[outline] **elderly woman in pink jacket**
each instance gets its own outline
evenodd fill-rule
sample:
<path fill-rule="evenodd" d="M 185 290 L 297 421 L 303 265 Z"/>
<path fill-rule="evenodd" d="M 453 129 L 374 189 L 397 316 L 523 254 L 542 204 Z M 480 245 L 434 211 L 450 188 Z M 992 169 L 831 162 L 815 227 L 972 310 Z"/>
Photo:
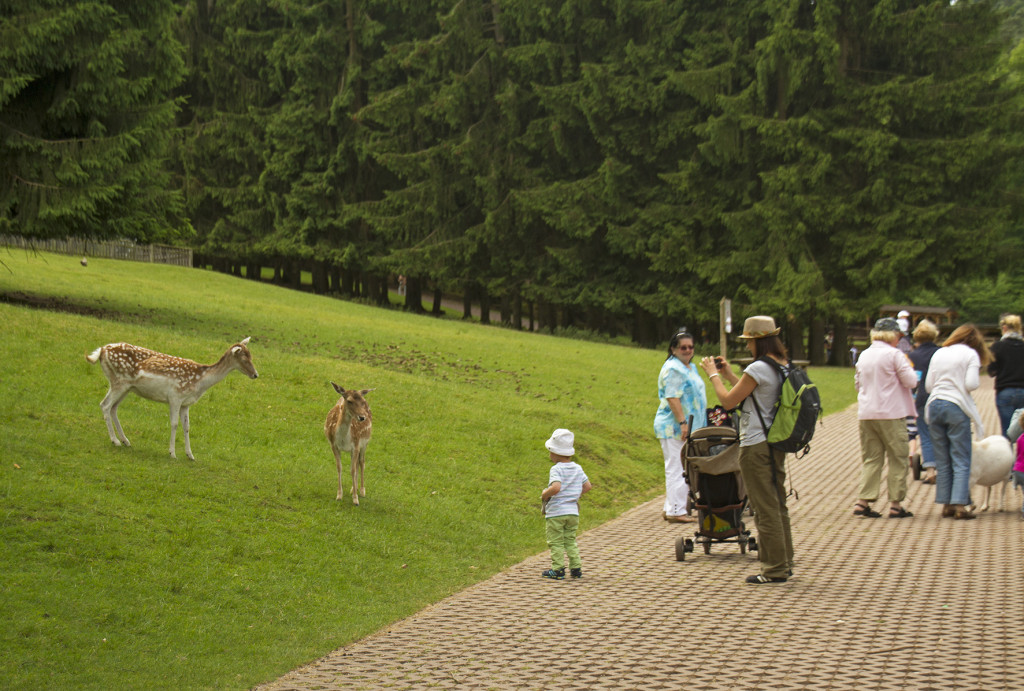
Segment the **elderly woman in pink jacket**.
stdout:
<path fill-rule="evenodd" d="M 910 359 L 896 347 L 902 335 L 897 320 L 885 317 L 876 322 L 871 332 L 872 343 L 861 355 L 856 364 L 855 385 L 858 392 L 858 412 L 862 457 L 860 487 L 853 515 L 874 518 L 881 516 L 870 505 L 879 498 L 882 467 L 888 457 L 887 487 L 890 503 L 889 518 L 903 518 L 913 516 L 901 505 L 907 493 L 907 479 L 909 447 L 905 418 L 916 417 L 916 409 L 911 391 L 917 384 L 917 376 Z"/>

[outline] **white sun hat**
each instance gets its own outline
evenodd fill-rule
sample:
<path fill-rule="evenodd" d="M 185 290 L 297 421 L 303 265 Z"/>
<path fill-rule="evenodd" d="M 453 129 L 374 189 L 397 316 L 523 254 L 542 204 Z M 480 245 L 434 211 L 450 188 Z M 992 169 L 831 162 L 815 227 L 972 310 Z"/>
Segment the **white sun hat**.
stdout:
<path fill-rule="evenodd" d="M 573 447 L 574 441 L 574 434 L 567 429 L 559 428 L 554 431 L 551 436 L 545 443 L 545 447 L 551 452 L 563 456 L 573 456 L 575 452 Z"/>

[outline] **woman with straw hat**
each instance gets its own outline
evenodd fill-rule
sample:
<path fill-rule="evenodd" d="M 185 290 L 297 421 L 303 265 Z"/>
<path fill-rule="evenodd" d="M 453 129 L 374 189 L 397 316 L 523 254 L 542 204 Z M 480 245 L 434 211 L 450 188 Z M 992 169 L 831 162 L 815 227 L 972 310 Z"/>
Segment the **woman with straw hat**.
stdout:
<path fill-rule="evenodd" d="M 785 582 L 792 575 L 793 547 L 785 487 L 785 453 L 768 445 L 766 433 L 775 415 L 775 404 L 780 395 L 782 380 L 776 365 L 785 368 L 789 362 L 788 353 L 778 335 L 780 331 L 771 316 L 756 316 L 746 319 L 741 337 L 754 359 L 739 378 L 724 359 L 717 366 L 714 358 L 704 357 L 701 363 L 722 405 L 728 410 L 742 405 L 740 424 L 740 469 L 754 514 L 758 535 L 758 554 L 761 566 L 761 573 L 747 577 L 746 583 L 757 584 Z M 727 390 L 723 380 L 727 380 L 731 388 Z M 755 411 L 755 400 L 761 416 Z M 775 365 L 764 360 L 769 358 Z"/>

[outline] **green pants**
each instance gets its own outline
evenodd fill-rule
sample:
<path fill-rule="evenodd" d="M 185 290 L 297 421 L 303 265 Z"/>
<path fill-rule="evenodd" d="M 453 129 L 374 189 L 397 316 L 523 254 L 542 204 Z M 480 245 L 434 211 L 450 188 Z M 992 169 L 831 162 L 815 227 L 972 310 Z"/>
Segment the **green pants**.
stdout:
<path fill-rule="evenodd" d="M 568 559 L 570 568 L 581 568 L 581 562 L 579 550 L 576 541 L 576 535 L 580 518 L 576 515 L 565 515 L 546 518 L 546 539 L 551 551 L 551 559 L 552 569 L 559 570 L 565 567 L 564 555 L 568 555 Z"/>
<path fill-rule="evenodd" d="M 752 446 L 743 446 L 740 450 L 740 468 L 754 516 L 757 531 L 758 557 L 761 564 L 761 574 L 767 577 L 786 577 L 793 564 L 793 546 L 785 487 L 785 453 L 771 448 L 766 441 Z"/>
<path fill-rule="evenodd" d="M 887 490 L 889 502 L 901 502 L 907 495 L 907 473 L 909 465 L 909 444 L 905 418 L 888 420 L 860 420 L 859 425 L 862 454 L 861 478 L 858 498 L 872 503 L 879 498 L 882 467 L 888 457 Z"/>

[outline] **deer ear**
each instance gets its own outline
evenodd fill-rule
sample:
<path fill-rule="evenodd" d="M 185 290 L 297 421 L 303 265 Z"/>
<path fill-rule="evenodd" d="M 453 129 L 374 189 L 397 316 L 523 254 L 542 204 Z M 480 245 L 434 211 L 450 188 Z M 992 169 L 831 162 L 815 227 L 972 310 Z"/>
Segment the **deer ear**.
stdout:
<path fill-rule="evenodd" d="M 241 347 L 237 345 L 234 345 L 231 350 L 232 354 L 237 355 L 241 352 Z"/>
<path fill-rule="evenodd" d="M 332 381 L 330 383 L 336 391 L 336 392 L 340 394 L 344 394 L 345 390 L 343 388 Z"/>
<path fill-rule="evenodd" d="M 247 337 L 240 342 L 243 345 L 247 345 L 250 340 L 251 337 Z"/>
<path fill-rule="evenodd" d="M 375 388 L 370 388 L 372 389 L 365 389 L 360 391 L 361 395 L 365 395 L 375 390 Z"/>

